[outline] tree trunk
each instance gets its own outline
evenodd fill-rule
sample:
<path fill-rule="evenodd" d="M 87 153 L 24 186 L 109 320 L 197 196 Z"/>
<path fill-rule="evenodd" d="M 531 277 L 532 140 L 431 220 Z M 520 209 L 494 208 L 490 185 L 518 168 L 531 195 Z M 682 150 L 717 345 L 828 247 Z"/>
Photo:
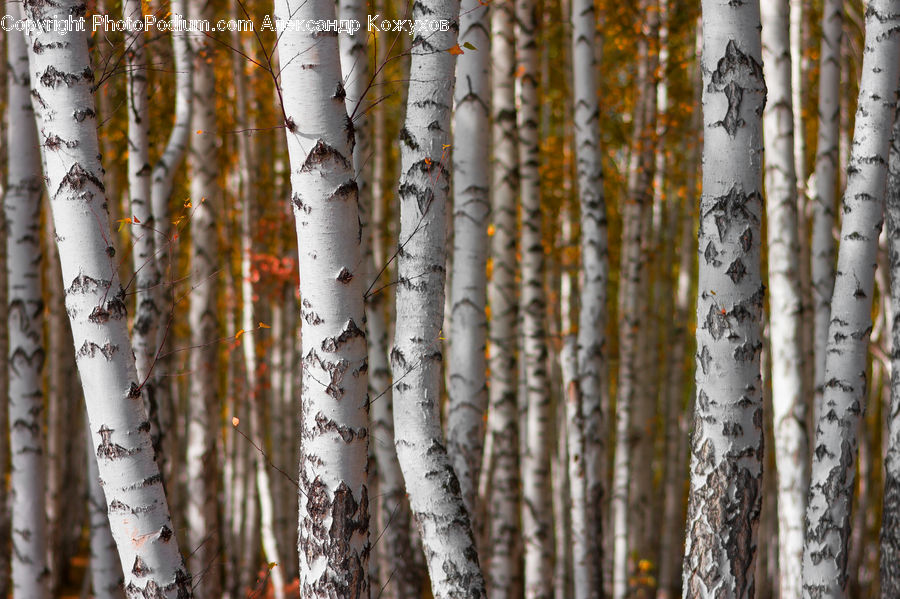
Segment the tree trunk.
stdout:
<path fill-rule="evenodd" d="M 519 444 L 516 342 L 517 305 L 516 270 L 516 235 L 518 184 L 518 168 L 515 92 L 514 0 L 503 0 L 492 5 L 492 102 L 493 120 L 492 204 L 491 268 L 488 290 L 490 313 L 490 368 L 488 433 L 493 452 L 488 514 L 489 528 L 489 560 L 486 570 L 488 593 L 491 599 L 513 599 L 521 577 L 519 529 Z"/>
<path fill-rule="evenodd" d="M 697 314 L 697 395 L 692 443 L 691 476 L 683 581 L 684 597 L 753 597 L 756 536 L 761 504 L 763 437 L 763 414 L 760 366 L 762 305 L 764 290 L 760 275 L 762 114 L 766 92 L 761 63 L 759 1 L 725 4 L 711 0 L 703 0 L 703 49 L 702 53 L 704 138 L 703 161 L 703 193 L 700 204 L 699 261 Z"/>
<path fill-rule="evenodd" d="M 461 4 L 459 44 L 464 48 L 463 54 L 457 57 L 454 105 L 453 188 L 453 252 L 450 294 L 452 304 L 450 316 L 450 335 L 447 436 L 448 452 L 459 481 L 463 498 L 475 530 L 479 530 L 476 501 L 484 441 L 484 425 L 488 399 L 486 375 L 486 269 L 488 245 L 487 224 L 490 211 L 488 159 L 490 140 L 490 46 L 488 6 L 479 0 L 463 0 Z"/>
<path fill-rule="evenodd" d="M 43 340 L 43 306 L 41 284 L 40 220 L 42 187 L 41 162 L 36 125 L 30 99 L 31 84 L 26 40 L 23 33 L 11 32 L 6 36 L 9 70 L 8 93 L 9 125 L 8 130 L 8 175 L 4 198 L 6 230 L 6 277 L 7 293 L 6 311 L 8 339 L 8 416 L 11 463 L 10 484 L 12 547 L 12 589 L 14 598 L 44 599 L 50 596 L 45 527 L 45 483 L 42 373 L 46 355 Z M 9 14 L 21 15 L 20 7 L 8 1 Z"/>
<path fill-rule="evenodd" d="M 127 327 L 124 296 L 116 271 L 106 208 L 96 128 L 96 116 L 91 91 L 93 72 L 89 63 L 86 34 L 40 32 L 36 21 L 45 18 L 64 20 L 68 15 L 82 13 L 86 6 L 77 0 L 51 4 L 27 1 L 25 11 L 35 28 L 30 46 L 38 50 L 29 55 L 33 77 L 32 103 L 39 117 L 40 138 L 45 140 L 45 175 L 55 223 L 67 305 L 98 464 L 109 511 L 111 529 L 125 575 L 125 587 L 128 595 L 155 593 L 160 597 L 191 597 L 191 584 L 172 529 L 168 506 L 153 451 Z"/>
<path fill-rule="evenodd" d="M 458 481 L 442 439 L 439 416 L 441 345 L 440 332 L 443 319 L 446 219 L 446 204 L 450 179 L 447 150 L 453 89 L 455 56 L 449 52 L 457 43 L 459 3 L 455 1 L 417 0 L 412 9 L 413 19 L 446 20 L 450 30 L 413 36 L 406 120 L 401 132 L 400 225 L 400 251 L 398 257 L 397 317 L 391 361 L 395 384 L 394 406 L 395 444 L 412 509 L 420 531 L 435 599 L 484 597 L 485 591 L 470 523 Z"/>
<path fill-rule="evenodd" d="M 116 547 L 111 534 L 103 488 L 99 476 L 93 444 L 88 436 L 87 441 L 88 503 L 88 521 L 90 532 L 90 574 L 94 599 L 119 599 L 123 598 L 122 585 L 122 570 L 116 558 Z"/>
<path fill-rule="evenodd" d="M 888 253 L 890 262 L 891 312 L 890 320 L 892 345 L 891 360 L 891 389 L 888 416 L 888 437 L 886 441 L 887 453 L 884 460 L 885 470 L 881 533 L 881 598 L 886 599 L 900 595 L 900 104 L 899 102 L 894 116 L 893 139 L 890 152 L 886 202 L 886 216 L 888 231 Z"/>
<path fill-rule="evenodd" d="M 572 0 L 571 8 L 573 63 L 575 144 L 581 225 L 581 265 L 583 276 L 580 292 L 580 306 L 577 344 L 576 373 L 581 402 L 583 467 L 586 497 L 580 499 L 585 502 L 584 541 L 584 554 L 574 558 L 576 564 L 581 563 L 586 570 L 583 578 L 576 573 L 575 582 L 576 599 L 602 596 L 602 507 L 606 500 L 604 489 L 606 473 L 606 421 L 604 411 L 608 370 L 605 353 L 607 287 L 609 278 L 607 220 L 600 147 L 599 112 L 596 76 L 596 18 L 593 0 Z M 573 506 L 573 533 L 580 534 L 576 524 Z M 575 492 L 574 473 L 570 471 L 570 477 Z"/>
<path fill-rule="evenodd" d="M 896 101 L 900 47 L 900 3 L 896 0 L 871 0 L 866 11 L 866 41 L 854 134 L 843 206 L 844 213 L 832 303 L 822 408 L 817 424 L 808 504 L 803 571 L 804 594 L 846 597 L 848 582 L 847 563 L 851 505 L 854 483 L 858 424 L 865 405 L 867 353 L 872 324 L 871 316 L 878 237 L 882 223 L 891 122 Z"/>
<path fill-rule="evenodd" d="M 839 169 L 838 152 L 840 129 L 840 96 L 841 46 L 843 18 L 843 4 L 841 0 L 826 0 L 823 8 L 818 101 L 818 130 L 814 182 L 813 227 L 811 257 L 814 320 L 815 394 L 813 417 L 816 422 L 820 413 L 825 380 L 825 363 L 830 315 L 830 307 L 834 283 L 834 268 L 836 244 L 832 230 L 836 222 L 836 201 Z"/>
<path fill-rule="evenodd" d="M 193 103 L 189 160 L 191 172 L 190 201 L 191 262 L 190 267 L 191 292 L 188 319 L 191 335 L 188 419 L 186 447 L 187 495 L 187 523 L 192 553 L 189 559 L 191 570 L 197 574 L 204 573 L 195 588 L 197 597 L 214 599 L 221 596 L 221 577 L 218 556 L 222 542 L 218 517 L 218 484 L 217 441 L 219 428 L 218 391 L 218 264 L 217 213 L 221 212 L 221 194 L 217 180 L 218 172 L 217 127 L 215 108 L 215 83 L 212 61 L 213 42 L 204 36 L 193 37 Z M 192 19 L 210 18 L 210 9 L 204 1 L 197 1 L 188 6 Z"/>
<path fill-rule="evenodd" d="M 547 599 L 552 596 L 553 538 L 553 519 L 551 503 L 550 456 L 553 436 L 551 430 L 552 416 L 547 369 L 546 303 L 544 288 L 544 260 L 540 187 L 538 68 L 537 46 L 535 38 L 537 5 L 534 0 L 515 0 L 517 62 L 516 85 L 521 214 L 521 293 L 519 301 L 524 369 L 526 420 L 525 433 L 527 440 L 522 458 L 522 529 L 525 557 L 525 599 Z"/>
<path fill-rule="evenodd" d="M 278 47 L 281 65 L 286 134 L 291 164 L 292 199 L 298 239 L 303 328 L 302 343 L 303 368 L 301 424 L 299 544 L 300 562 L 300 592 L 303 597 L 367 597 L 369 593 L 368 564 L 368 498 L 366 470 L 368 458 L 367 362 L 364 305 L 364 273 L 360 248 L 361 232 L 358 214 L 358 190 L 352 166 L 353 128 L 345 109 L 337 36 L 320 36 L 288 29 L 280 35 Z M 296 6 L 285 0 L 275 1 L 276 19 L 334 18 L 334 1 L 314 0 Z"/>
<path fill-rule="evenodd" d="M 765 167 L 770 305 L 770 339 L 772 362 L 772 394 L 778 497 L 779 588 L 781 599 L 800 599 L 801 593 L 803 538 L 803 519 L 809 476 L 807 463 L 806 404 L 803 392 L 802 293 L 800 278 L 801 253 L 798 235 L 797 186 L 795 165 L 791 86 L 790 13 L 788 0 L 772 0 L 761 4 L 764 72 L 768 89 L 768 101 L 764 113 Z"/>

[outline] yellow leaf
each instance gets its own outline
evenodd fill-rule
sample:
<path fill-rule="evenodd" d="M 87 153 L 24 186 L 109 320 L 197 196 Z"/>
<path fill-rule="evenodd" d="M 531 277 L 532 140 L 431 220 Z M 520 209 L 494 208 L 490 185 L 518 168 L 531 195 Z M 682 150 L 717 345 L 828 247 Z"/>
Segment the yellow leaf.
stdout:
<path fill-rule="evenodd" d="M 240 421 L 238 417 L 233 417 L 232 419 L 232 423 L 234 427 L 237 427 Z"/>
<path fill-rule="evenodd" d="M 239 339 L 244 332 L 245 332 L 244 329 L 240 329 L 235 335 L 234 337 L 235 339 Z"/>

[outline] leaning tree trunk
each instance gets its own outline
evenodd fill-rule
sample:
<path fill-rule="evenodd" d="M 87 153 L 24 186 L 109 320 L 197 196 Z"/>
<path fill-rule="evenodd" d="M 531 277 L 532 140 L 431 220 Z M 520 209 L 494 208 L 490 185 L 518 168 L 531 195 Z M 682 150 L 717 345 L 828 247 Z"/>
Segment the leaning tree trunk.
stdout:
<path fill-rule="evenodd" d="M 581 225 L 581 265 L 583 276 L 580 292 L 580 308 L 577 344 L 577 376 L 581 402 L 581 416 L 583 424 L 583 455 L 586 492 L 585 554 L 574 556 L 574 563 L 586 569 L 587 586 L 579 585 L 583 578 L 576 574 L 576 599 L 602 596 L 602 508 L 604 501 L 606 420 L 603 409 L 607 371 L 605 343 L 607 287 L 609 275 L 608 256 L 607 221 L 600 148 L 599 121 L 600 114 L 596 89 L 596 19 L 593 0 L 573 0 L 571 7 L 572 24 L 575 142 Z M 570 470 L 573 492 L 576 486 L 574 478 L 576 474 Z M 574 521 L 573 511 L 573 533 L 578 534 Z"/>
<path fill-rule="evenodd" d="M 489 184 L 490 106 L 491 102 L 489 85 L 490 49 L 488 6 L 480 0 L 462 0 L 460 10 L 460 28 L 459 43 L 466 48 L 457 59 L 454 118 L 453 175 L 453 251 L 450 293 L 451 297 L 447 434 L 448 452 L 459 481 L 464 501 L 475 530 L 479 529 L 476 518 L 480 511 L 476 506 L 478 484 L 484 441 L 484 425 L 488 396 L 485 352 L 487 331 L 486 312 L 486 271 L 488 244 L 487 224 L 490 211 Z"/>
<path fill-rule="evenodd" d="M 814 322 L 814 371 L 815 401 L 813 407 L 813 418 L 818 418 L 825 380 L 825 362 L 830 314 L 830 307 L 834 282 L 834 266 L 836 245 L 832 230 L 836 221 L 836 201 L 838 182 L 838 151 L 840 131 L 840 63 L 843 15 L 843 2 L 839 0 L 826 0 L 823 8 L 818 99 L 818 130 L 814 182 L 813 225 L 811 253 L 811 264 Z"/>
<path fill-rule="evenodd" d="M 217 180 L 217 127 L 215 109 L 215 83 L 212 61 L 213 42 L 204 36 L 194 37 L 192 135 L 190 141 L 189 160 L 191 172 L 190 198 L 190 277 L 191 287 L 188 319 L 191 335 L 188 419 L 186 440 L 187 502 L 187 521 L 190 544 L 193 550 L 189 558 L 191 570 L 196 573 L 205 572 L 195 588 L 198 597 L 214 599 L 221 595 L 221 573 L 218 556 L 222 543 L 218 512 L 218 485 L 217 442 L 219 426 L 218 393 L 218 320 L 217 295 L 218 245 L 216 225 L 221 203 L 221 194 Z M 204 0 L 190 3 L 191 19 L 209 18 L 209 8 Z"/>
<path fill-rule="evenodd" d="M 332 597 L 363 598 L 369 595 L 368 559 L 369 555 L 367 469 L 368 454 L 367 363 L 364 305 L 364 272 L 360 247 L 361 232 L 358 217 L 358 192 L 352 164 L 353 128 L 345 109 L 337 36 L 316 36 L 308 32 L 285 30 L 278 39 L 285 127 L 291 166 L 292 199 L 299 249 L 300 293 L 302 300 L 302 385 L 299 530 L 300 590 L 303 597 Z M 296 5 L 287 0 L 275 1 L 276 19 L 334 19 L 334 1 L 312 0 Z"/>
<path fill-rule="evenodd" d="M 492 134 L 493 155 L 492 170 L 492 223 L 491 250 L 492 266 L 488 289 L 491 319 L 490 326 L 489 443 L 493 451 L 488 503 L 489 539 L 489 562 L 486 567 L 488 594 L 493 599 L 512 599 L 521 577 L 519 531 L 519 444 L 516 342 L 517 303 L 516 274 L 516 231 L 518 184 L 517 130 L 516 126 L 514 12 L 513 0 L 502 0 L 492 5 Z"/>
<path fill-rule="evenodd" d="M 526 422 L 525 429 L 527 440 L 522 458 L 522 529 L 525 558 L 525 599 L 548 599 L 553 593 L 552 577 L 554 545 L 551 500 L 550 456 L 553 436 L 551 431 L 552 415 L 547 368 L 546 302 L 544 288 L 544 254 L 542 242 L 542 218 L 540 188 L 538 68 L 536 33 L 537 3 L 533 0 L 515 0 L 517 72 L 516 85 L 521 214 L 521 293 L 519 301 L 524 369 Z"/>
<path fill-rule="evenodd" d="M 111 528 L 125 575 L 125 591 L 133 596 L 153 594 L 162 598 L 191 597 L 191 584 L 171 524 L 169 510 L 153 451 L 128 331 L 123 290 L 118 279 L 105 202 L 92 91 L 93 72 L 90 66 L 86 34 L 41 32 L 36 21 L 47 18 L 64 20 L 69 14 L 83 14 L 86 5 L 79 0 L 66 0 L 56 3 L 26 2 L 26 12 L 35 27 L 31 42 L 32 103 L 39 117 L 40 138 L 44 140 L 45 178 L 53 212 L 66 295 L 66 301 L 101 479 L 104 483 Z"/>
<path fill-rule="evenodd" d="M 432 21 L 445 20 L 449 30 L 414 34 L 411 51 L 410 82 L 405 125 L 401 132 L 400 239 L 395 337 L 391 360 L 395 384 L 394 405 L 395 443 L 411 506 L 419 527 L 435 599 L 486 596 L 470 522 L 462 497 L 459 483 L 444 445 L 440 425 L 441 348 L 440 331 L 443 319 L 445 251 L 445 216 L 449 182 L 448 148 L 455 56 L 449 52 L 457 43 L 459 3 L 455 1 L 419 0 L 413 4 L 412 18 Z"/>
<path fill-rule="evenodd" d="M 888 231 L 888 248 L 890 264 L 891 308 L 891 334 L 892 342 L 891 363 L 891 390 L 888 417 L 888 438 L 885 443 L 887 451 L 884 461 L 885 471 L 881 534 L 881 570 L 880 575 L 882 599 L 900 596 L 900 102 L 894 115 L 893 138 L 890 152 L 886 202 L 886 216 Z"/>
<path fill-rule="evenodd" d="M 692 445 L 691 476 L 683 580 L 683 597 L 720 597 L 749 598 L 753 596 L 756 535 L 761 505 L 763 434 L 762 382 L 760 374 L 761 326 L 764 289 L 760 275 L 762 135 L 761 117 L 766 95 L 761 60 L 759 1 L 726 4 L 716 0 L 703 0 L 703 48 L 702 52 L 704 144 L 703 153 L 703 193 L 700 203 L 699 261 L 697 315 L 697 394 Z"/>
<path fill-rule="evenodd" d="M 761 4 L 764 71 L 768 89 L 768 100 L 764 115 L 765 167 L 770 305 L 770 340 L 772 360 L 772 395 L 778 498 L 779 587 L 781 599 L 799 599 L 801 594 L 803 539 L 803 519 L 808 481 L 808 446 L 806 430 L 806 398 L 803 393 L 802 352 L 802 300 L 799 269 L 801 262 L 800 242 L 798 238 L 797 189 L 794 149 L 794 124 L 792 114 L 789 0 L 770 0 Z"/>
<path fill-rule="evenodd" d="M 866 11 L 866 38 L 856 120 L 843 204 L 843 218 L 826 358 L 822 407 L 817 423 L 806 524 L 806 539 L 803 568 L 804 596 L 846 597 L 848 588 L 847 562 L 859 420 L 865 404 L 868 344 L 872 326 L 871 312 L 878 240 L 882 222 L 891 126 L 896 100 L 900 46 L 900 0 L 871 0 Z"/>
<path fill-rule="evenodd" d="M 45 484 L 42 374 L 45 357 L 43 338 L 43 306 L 41 286 L 41 227 L 40 222 L 42 187 L 41 162 L 36 125 L 30 99 L 31 79 L 26 41 L 23 33 L 12 31 L 7 34 L 9 79 L 8 84 L 8 175 L 4 198 L 6 233 L 6 280 L 1 282 L 8 288 L 6 311 L 8 338 L 8 415 L 11 470 L 9 482 L 11 502 L 11 580 L 14 599 L 41 599 L 50 597 L 45 526 Z M 7 2 L 9 13 L 17 16 L 21 14 L 18 4 Z M 0 443 L 5 442 L 5 434 L 0 432 Z"/>
<path fill-rule="evenodd" d="M 104 492 L 99 476 L 93 444 L 88 436 L 87 455 L 88 489 L 87 500 L 88 506 L 88 523 L 90 534 L 90 567 L 91 587 L 95 599 L 119 599 L 123 598 L 122 585 L 122 571 L 117 559 L 115 543 L 111 535 Z"/>

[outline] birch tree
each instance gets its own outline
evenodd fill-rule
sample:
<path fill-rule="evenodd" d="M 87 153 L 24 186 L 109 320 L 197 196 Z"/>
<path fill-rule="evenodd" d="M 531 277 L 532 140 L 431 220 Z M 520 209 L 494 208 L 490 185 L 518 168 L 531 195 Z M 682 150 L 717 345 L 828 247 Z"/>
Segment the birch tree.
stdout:
<path fill-rule="evenodd" d="M 502 0 L 492 5 L 491 19 L 492 37 L 492 141 L 493 155 L 491 177 L 492 204 L 491 219 L 494 230 L 490 240 L 492 266 L 488 287 L 488 297 L 491 314 L 489 330 L 489 365 L 490 369 L 488 434 L 493 453 L 488 503 L 489 539 L 489 562 L 485 570 L 489 597 L 493 599 L 512 599 L 521 575 L 519 560 L 519 442 L 516 351 L 517 341 L 516 233 L 518 184 L 518 161 L 515 93 L 514 0 Z"/>
<path fill-rule="evenodd" d="M 198 597 L 212 599 L 221 596 L 220 573 L 216 559 L 221 541 L 217 504 L 218 489 L 217 440 L 218 405 L 217 378 L 218 347 L 214 340 L 218 338 L 217 295 L 218 246 L 216 218 L 221 202 L 218 175 L 217 126 L 215 110 L 216 85 L 212 62 L 213 41 L 204 35 L 194 35 L 193 40 L 193 97 L 189 165 L 191 171 L 190 198 L 191 220 L 190 271 L 191 291 L 188 318 L 191 334 L 189 397 L 186 448 L 188 537 L 193 548 L 190 558 L 190 567 L 195 572 L 206 571 L 197 588 Z M 196 0 L 187 7 L 192 19 L 207 19 L 211 17 L 209 4 L 204 0 Z"/>
<path fill-rule="evenodd" d="M 486 312 L 486 268 L 488 247 L 487 224 L 490 210 L 488 162 L 490 141 L 490 93 L 489 82 L 490 46 L 488 5 L 476 0 L 461 0 L 459 45 L 465 48 L 456 61 L 456 85 L 454 95 L 453 198 L 453 254 L 450 293 L 451 299 L 447 435 L 448 449 L 471 521 L 475 521 L 479 471 L 482 459 L 487 392 L 485 350 L 487 333 Z"/>
<path fill-rule="evenodd" d="M 83 14 L 86 6 L 78 0 L 68 0 L 59 3 L 25 2 L 26 16 L 32 23 L 30 62 L 33 88 L 31 94 L 44 148 L 45 180 L 51 202 L 66 293 L 66 301 L 97 459 L 107 504 L 111 530 L 125 577 L 126 595 L 151 594 L 164 598 L 191 597 L 191 584 L 172 529 L 168 506 L 153 451 L 125 317 L 124 293 L 117 275 L 105 203 L 92 92 L 93 72 L 90 66 L 86 34 L 41 31 L 36 22 L 42 19 L 64 20 L 69 14 Z"/>
<path fill-rule="evenodd" d="M 825 362 L 830 316 L 830 306 L 833 290 L 836 243 L 832 231 L 836 221 L 836 200 L 840 165 L 838 153 L 840 132 L 841 64 L 841 45 L 843 25 L 843 3 L 839 0 L 826 0 L 823 9 L 820 53 L 818 103 L 818 129 L 814 181 L 813 223 L 811 253 L 811 263 L 814 322 L 814 373 L 815 399 L 813 413 L 814 418 L 818 419 L 825 380 Z"/>
<path fill-rule="evenodd" d="M 299 540 L 301 596 L 363 598 L 369 595 L 368 558 L 370 547 L 368 535 L 367 446 L 367 358 L 363 290 L 365 267 L 361 261 L 357 187 L 352 166 L 353 128 L 345 107 L 345 92 L 341 75 L 337 37 L 286 29 L 281 33 L 278 45 L 286 135 L 291 164 L 292 201 L 298 239 L 303 322 Z M 327 0 L 302 1 L 276 0 L 275 9 L 276 20 L 334 18 L 334 2 Z"/>
<path fill-rule="evenodd" d="M 538 58 L 535 34 L 537 6 L 534 0 L 515 0 L 517 65 L 516 92 L 521 214 L 520 246 L 521 250 L 521 285 L 519 302 L 524 368 L 526 422 L 525 427 L 526 442 L 522 460 L 522 529 L 525 557 L 525 595 L 527 599 L 549 598 L 553 591 L 551 573 L 553 561 L 553 523 L 550 492 L 551 411 L 547 370 L 547 346 L 545 317 L 546 303 L 543 281 L 544 272 L 539 164 L 539 137 Z"/>
<path fill-rule="evenodd" d="M 801 257 L 797 217 L 797 187 L 794 150 L 794 128 L 791 91 L 790 10 L 787 0 L 774 0 L 761 4 L 764 72 L 768 89 L 768 100 L 764 114 L 765 168 L 770 306 L 770 340 L 772 356 L 772 395 L 778 492 L 779 587 L 782 599 L 799 599 L 801 592 L 803 540 L 803 518 L 809 477 L 807 464 L 806 405 L 803 389 L 802 304 L 799 268 Z"/>
<path fill-rule="evenodd" d="M 761 117 L 766 95 L 761 59 L 759 2 L 751 1 L 739 3 L 704 0 L 702 4 L 703 147 L 703 194 L 700 201 L 699 263 L 697 311 L 697 394 L 691 452 L 691 489 L 688 508 L 683 591 L 685 597 L 725 597 L 746 598 L 753 597 L 756 532 L 761 507 L 762 457 L 762 389 L 760 373 L 761 325 L 763 292 L 760 271 L 762 136 Z"/>
<path fill-rule="evenodd" d="M 871 312 L 878 241 L 883 215 L 888 154 L 898 78 L 900 47 L 900 3 L 896 0 L 872 0 L 867 5 L 865 21 L 865 45 L 857 111 L 843 203 L 843 216 L 825 366 L 825 387 L 816 430 L 807 513 L 803 571 L 803 596 L 846 597 L 848 588 L 847 560 L 859 419 L 865 407 L 867 350 L 872 327 Z"/>
<path fill-rule="evenodd" d="M 460 3 L 455 1 L 419 0 L 413 4 L 411 18 L 449 23 L 448 31 L 417 32 L 412 39 L 409 90 L 405 123 L 401 131 L 400 222 L 400 250 L 398 255 L 397 318 L 391 362 L 395 382 L 394 407 L 395 443 L 412 510 L 419 528 L 435 599 L 486 596 L 468 513 L 463 502 L 460 487 L 442 438 L 439 415 L 441 346 L 440 333 L 443 318 L 446 204 L 450 179 L 448 147 L 455 57 L 448 51 L 456 46 Z"/>
<path fill-rule="evenodd" d="M 90 568 L 91 586 L 95 599 L 119 599 L 123 598 L 122 585 L 122 571 L 117 559 L 115 543 L 111 535 L 104 492 L 100 482 L 94 448 L 89 435 L 87 439 L 88 505 L 88 524 L 90 531 Z"/>
<path fill-rule="evenodd" d="M 600 114 L 596 90 L 596 18 L 593 0 L 576 0 L 571 3 L 571 20 L 572 24 L 575 142 L 581 225 L 581 260 L 583 279 L 580 290 L 580 307 L 577 346 L 577 379 L 582 404 L 584 476 L 587 496 L 583 498 L 587 511 L 584 527 L 587 541 L 586 554 L 580 558 L 587 570 L 587 583 L 581 587 L 576 575 L 576 598 L 602 595 L 601 542 L 602 536 L 602 507 L 606 499 L 604 495 L 606 425 L 604 407 L 607 367 L 605 355 L 606 300 L 609 273 L 608 256 L 607 221 L 600 150 L 599 121 Z M 573 510 L 573 534 L 579 534 L 575 524 Z M 570 480 L 577 474 L 570 471 Z"/>
<path fill-rule="evenodd" d="M 45 356 L 42 328 L 43 312 L 41 281 L 40 219 L 42 187 L 40 155 L 36 125 L 30 99 L 31 79 L 25 35 L 12 30 L 7 35 L 9 125 L 8 129 L 7 182 L 4 195 L 4 207 L 7 236 L 5 245 L 7 298 L 6 313 L 8 337 L 8 415 L 11 464 L 10 480 L 12 549 L 11 585 L 14 598 L 49 599 L 49 573 L 46 562 L 44 435 L 42 373 Z M 20 6 L 7 1 L 8 14 L 21 16 Z"/>
<path fill-rule="evenodd" d="M 881 597 L 885 599 L 900 594 L 900 317 L 900 239 L 900 102 L 894 114 L 893 138 L 891 144 L 887 182 L 886 211 L 888 234 L 888 253 L 890 265 L 891 309 L 891 335 L 893 351 L 891 355 L 891 389 L 888 416 L 888 437 L 886 441 L 885 471 L 881 531 L 881 570 L 880 574 Z"/>

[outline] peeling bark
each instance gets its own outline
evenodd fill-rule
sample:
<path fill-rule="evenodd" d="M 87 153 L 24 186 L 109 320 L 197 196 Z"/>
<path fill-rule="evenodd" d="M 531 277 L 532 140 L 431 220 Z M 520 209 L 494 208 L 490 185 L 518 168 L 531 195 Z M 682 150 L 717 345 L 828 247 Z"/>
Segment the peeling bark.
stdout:
<path fill-rule="evenodd" d="M 762 116 L 766 94 L 761 62 L 760 17 L 758 1 L 724 3 L 703 0 L 702 56 L 704 141 L 703 158 L 703 194 L 700 201 L 699 262 L 697 313 L 697 394 L 691 450 L 691 492 L 689 498 L 683 578 L 683 597 L 722 597 L 749 598 L 754 596 L 754 564 L 761 497 L 763 437 L 763 414 L 760 366 L 762 305 L 764 290 L 760 275 L 762 142 Z"/>
<path fill-rule="evenodd" d="M 302 383 L 299 528 L 300 594 L 305 597 L 344 597 L 351 599 L 368 597 L 369 520 L 367 480 L 368 446 L 367 363 L 364 296 L 365 265 L 362 260 L 357 188 L 352 163 L 354 129 L 346 111 L 336 35 L 286 30 L 280 35 L 278 48 L 281 64 L 286 133 L 291 165 L 292 198 L 299 252 L 302 331 Z M 276 19 L 335 18 L 333 0 L 290 1 L 275 0 Z"/>
<path fill-rule="evenodd" d="M 859 422 L 865 408 L 867 351 L 872 327 L 871 311 L 879 234 L 882 226 L 891 124 L 895 107 L 900 49 L 900 3 L 896 0 L 871 0 L 866 9 L 866 38 L 858 105 L 843 203 L 843 221 L 831 312 L 822 404 L 817 423 L 807 512 L 803 572 L 803 597 L 847 597 L 849 576 L 848 569 L 851 505 L 853 495 Z"/>

